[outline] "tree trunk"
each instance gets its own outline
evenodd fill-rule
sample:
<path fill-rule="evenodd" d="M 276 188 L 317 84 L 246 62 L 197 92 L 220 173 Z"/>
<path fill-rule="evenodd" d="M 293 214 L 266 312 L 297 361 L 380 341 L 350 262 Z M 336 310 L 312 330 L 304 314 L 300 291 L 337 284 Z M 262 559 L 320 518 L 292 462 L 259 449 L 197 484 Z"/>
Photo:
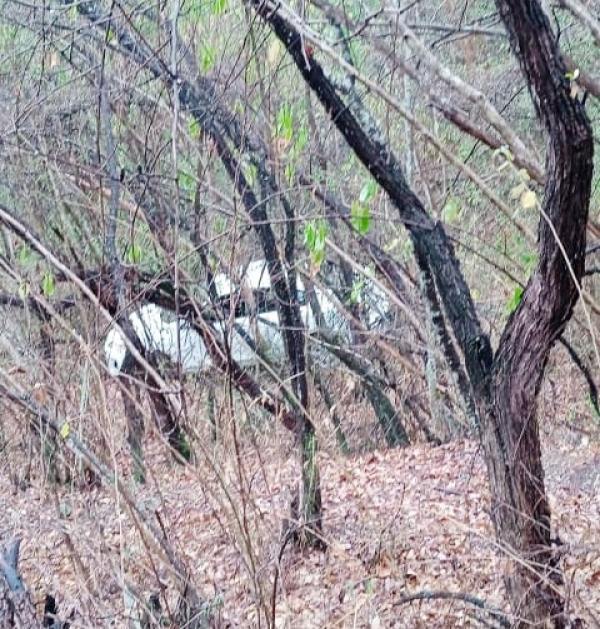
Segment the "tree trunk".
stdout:
<path fill-rule="evenodd" d="M 145 484 L 145 467 L 143 451 L 144 424 L 142 415 L 140 411 L 141 399 L 141 392 L 139 386 L 128 378 L 123 378 L 121 382 L 121 394 L 127 425 L 127 439 L 133 459 L 134 467 L 134 477 L 137 483 Z"/>
<path fill-rule="evenodd" d="M 160 431 L 166 438 L 174 453 L 177 453 L 184 461 L 190 461 L 192 454 L 190 446 L 186 437 L 179 424 L 178 419 L 174 414 L 166 396 L 158 387 L 151 376 L 148 375 L 147 380 L 149 385 L 148 390 L 151 406 L 155 421 Z"/>
<path fill-rule="evenodd" d="M 301 452 L 302 473 L 300 518 L 301 525 L 299 535 L 300 544 L 325 550 L 326 544 L 322 535 L 322 504 L 320 482 L 320 477 L 317 459 L 318 444 L 314 426 L 307 420 L 303 425 Z"/>
<path fill-rule="evenodd" d="M 488 387 L 479 388 L 478 402 L 482 419 L 482 433 L 492 495 L 492 518 L 498 538 L 505 548 L 511 564 L 506 576 L 507 590 L 519 627 L 551 627 L 562 629 L 566 624 L 562 578 L 552 546 L 549 506 L 545 492 L 537 416 L 537 400 L 550 350 L 564 329 L 579 295 L 579 286 L 584 268 L 585 243 L 593 167 L 593 135 L 582 105 L 571 93 L 557 41 L 538 2 L 498 0 L 497 4 L 547 133 L 547 179 L 539 229 L 539 261 L 518 309 L 509 320 L 500 341 Z"/>
<path fill-rule="evenodd" d="M 564 598 L 551 542 L 549 509 L 545 493 L 536 409 L 536 402 L 551 347 L 566 326 L 578 296 L 578 287 L 584 268 L 585 240 L 593 164 L 593 135 L 582 104 L 572 95 L 557 41 L 537 0 L 497 0 L 497 4 L 548 137 L 546 186 L 539 229 L 539 259 L 537 268 L 525 291 L 520 306 L 510 318 L 494 358 L 489 338 L 484 334 L 460 266 L 442 225 L 432 221 L 406 182 L 398 161 L 365 111 L 355 102 L 344 102 L 315 59 L 307 53 L 299 33 L 268 0 L 255 4 L 256 10 L 268 21 L 354 152 L 392 200 L 411 237 L 419 270 L 433 279 L 432 289 L 439 297 L 443 311 L 461 351 L 479 415 L 492 496 L 492 518 L 497 536 L 511 561 L 506 576 L 507 592 L 519 627 L 565 627 Z"/>

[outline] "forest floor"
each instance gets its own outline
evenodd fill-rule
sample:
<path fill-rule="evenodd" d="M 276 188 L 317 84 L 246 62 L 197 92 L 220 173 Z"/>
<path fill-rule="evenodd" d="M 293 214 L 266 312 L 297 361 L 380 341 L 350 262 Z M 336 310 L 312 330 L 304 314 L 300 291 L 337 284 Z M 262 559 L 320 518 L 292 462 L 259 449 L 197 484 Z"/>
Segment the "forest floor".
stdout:
<path fill-rule="evenodd" d="M 460 597 L 466 595 L 484 600 L 488 607 L 507 611 L 501 575 L 505 552 L 495 543 L 488 514 L 489 502 L 485 469 L 477 442 L 461 441 L 438 447 L 426 445 L 349 456 L 321 453 L 320 460 L 326 552 L 294 550 L 290 545 L 281 552 L 281 527 L 288 513 L 297 470 L 294 450 L 289 443 L 245 445 L 229 456 L 211 452 L 196 467 L 174 464 L 157 438 L 151 436 L 146 447 L 149 476 L 146 485 L 136 485 L 128 471 L 126 450 L 115 448 L 114 467 L 145 516 L 165 538 L 187 568 L 194 585 L 205 599 L 214 603 L 215 627 L 264 627 L 264 608 L 270 611 L 275 571 L 280 568 L 274 607 L 276 628 L 346 628 L 499 626 L 493 616 Z M 89 489 L 57 487 L 38 480 L 23 488 L 14 484 L 14 470 L 0 463 L 0 537 L 16 536 L 22 540 L 21 565 L 23 575 L 38 605 L 48 591 L 56 596 L 61 610 L 75 608 L 75 627 L 129 627 L 122 586 L 126 582 L 146 600 L 151 592 L 160 593 L 169 605 L 174 605 L 173 579 L 152 542 L 143 539 L 127 511 L 126 500 L 109 485 Z M 583 444 L 547 447 L 544 457 L 555 532 L 564 543 L 568 606 L 595 627 L 600 624 L 600 447 Z"/>

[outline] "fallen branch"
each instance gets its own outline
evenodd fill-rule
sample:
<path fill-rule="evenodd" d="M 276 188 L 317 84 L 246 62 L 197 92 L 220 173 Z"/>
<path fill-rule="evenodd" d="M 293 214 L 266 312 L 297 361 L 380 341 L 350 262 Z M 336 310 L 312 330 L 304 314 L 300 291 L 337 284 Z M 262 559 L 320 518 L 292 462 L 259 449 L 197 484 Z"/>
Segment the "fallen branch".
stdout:
<path fill-rule="evenodd" d="M 424 600 L 428 601 L 435 600 L 453 600 L 462 601 L 474 606 L 484 611 L 497 621 L 500 626 L 509 629 L 512 625 L 505 613 L 495 608 L 490 607 L 484 600 L 469 594 L 459 592 L 437 591 L 423 591 L 412 594 L 403 596 L 393 603 L 393 607 L 398 607 L 419 600 Z"/>

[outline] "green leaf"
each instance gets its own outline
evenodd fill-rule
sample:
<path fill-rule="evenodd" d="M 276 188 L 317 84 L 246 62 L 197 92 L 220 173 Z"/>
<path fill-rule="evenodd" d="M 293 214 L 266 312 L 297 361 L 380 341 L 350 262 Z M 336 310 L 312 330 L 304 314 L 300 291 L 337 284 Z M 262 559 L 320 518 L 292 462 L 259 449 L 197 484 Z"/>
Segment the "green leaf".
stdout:
<path fill-rule="evenodd" d="M 351 291 L 349 298 L 349 301 L 350 305 L 357 304 L 360 298 L 360 293 L 361 291 L 357 284 L 354 284 Z"/>
<path fill-rule="evenodd" d="M 46 297 L 50 298 L 54 295 L 55 291 L 55 280 L 53 275 L 51 272 L 47 272 L 44 276 L 42 282 L 42 291 Z"/>
<path fill-rule="evenodd" d="M 200 135 L 200 125 L 196 119 L 192 117 L 189 120 L 188 127 L 190 135 L 192 138 L 197 139 Z"/>
<path fill-rule="evenodd" d="M 461 207 L 460 202 L 456 197 L 450 197 L 444 206 L 442 212 L 442 219 L 445 223 L 450 224 L 455 223 L 458 219 L 460 215 L 461 211 Z"/>
<path fill-rule="evenodd" d="M 312 265 L 320 268 L 325 256 L 327 229 L 327 222 L 322 219 L 315 219 L 307 222 L 304 227 L 304 240 Z"/>
<path fill-rule="evenodd" d="M 216 233 L 219 234 L 223 232 L 225 230 L 226 224 L 225 220 L 219 217 L 218 217 L 214 219 L 214 221 L 213 226 Z"/>
<path fill-rule="evenodd" d="M 524 253 L 521 257 L 524 264 L 529 271 L 537 262 L 538 258 L 538 254 L 535 252 L 531 253 L 529 252 L 528 253 Z"/>
<path fill-rule="evenodd" d="M 225 10 L 227 6 L 227 0 L 211 0 L 211 12 L 217 17 L 221 15 Z"/>
<path fill-rule="evenodd" d="M 361 274 L 358 279 L 355 280 L 352 287 L 349 299 L 351 305 L 359 302 L 361 295 L 365 285 L 366 280 L 365 276 Z"/>
<path fill-rule="evenodd" d="M 311 255 L 311 264 L 319 269 L 323 262 L 325 257 L 325 253 L 324 249 L 322 250 L 318 250 L 314 251 Z"/>
<path fill-rule="evenodd" d="M 244 174 L 246 178 L 247 182 L 250 187 L 253 187 L 256 181 L 257 175 L 257 168 L 255 164 L 246 164 L 244 168 Z"/>
<path fill-rule="evenodd" d="M 296 170 L 295 164 L 289 163 L 285 166 L 285 175 L 287 182 L 291 185 L 293 182 L 295 176 Z"/>
<path fill-rule="evenodd" d="M 277 117 L 276 129 L 277 135 L 289 142 L 292 140 L 293 134 L 293 114 L 290 105 L 283 103 L 280 108 Z"/>
<path fill-rule="evenodd" d="M 304 242 L 306 246 L 309 250 L 313 248 L 316 236 L 316 227 L 314 221 L 309 221 L 311 222 L 306 223 L 304 227 Z"/>
<path fill-rule="evenodd" d="M 323 220 L 319 220 L 317 223 L 316 235 L 315 244 L 315 249 L 318 251 L 324 251 L 327 233 L 327 223 Z"/>
<path fill-rule="evenodd" d="M 60 435 L 63 440 L 69 439 L 68 438 L 70 434 L 70 425 L 68 421 L 65 421 L 61 427 L 60 431 Z"/>
<path fill-rule="evenodd" d="M 309 133 L 307 127 L 302 127 L 298 132 L 295 144 L 295 148 L 296 154 L 300 153 L 303 150 L 307 143 L 309 138 Z"/>
<path fill-rule="evenodd" d="M 204 73 L 208 72 L 215 64 L 216 54 L 215 48 L 210 44 L 204 43 L 201 49 L 201 57 L 200 61 L 201 69 Z"/>
<path fill-rule="evenodd" d="M 574 81 L 578 79 L 579 78 L 580 72 L 579 68 L 576 68 L 573 72 L 569 72 L 565 73 L 565 78 L 570 81 Z"/>
<path fill-rule="evenodd" d="M 524 290 L 523 286 L 516 286 L 510 299 L 507 304 L 506 309 L 509 315 L 517 309 L 521 302 Z"/>
<path fill-rule="evenodd" d="M 141 262 L 143 255 L 142 249 L 135 245 L 131 245 L 127 248 L 126 257 L 127 263 L 133 265 L 138 264 Z"/>
<path fill-rule="evenodd" d="M 494 151 L 494 155 L 499 155 L 505 158 L 507 161 L 512 162 L 514 161 L 514 155 L 507 146 L 502 146 L 500 147 Z"/>
<path fill-rule="evenodd" d="M 32 257 L 32 250 L 26 244 L 22 244 L 19 248 L 18 258 L 21 265 L 26 266 L 30 261 Z"/>
<path fill-rule="evenodd" d="M 353 202 L 351 208 L 351 225 L 362 235 L 366 235 L 369 231 L 371 224 L 370 206 L 357 202 Z"/>
<path fill-rule="evenodd" d="M 377 191 L 377 183 L 374 179 L 370 179 L 362 188 L 359 195 L 359 200 L 361 204 L 365 204 L 372 199 L 375 195 Z"/>
<path fill-rule="evenodd" d="M 189 173 L 180 169 L 178 178 L 181 189 L 187 192 L 193 192 L 195 189 L 195 178 Z"/>

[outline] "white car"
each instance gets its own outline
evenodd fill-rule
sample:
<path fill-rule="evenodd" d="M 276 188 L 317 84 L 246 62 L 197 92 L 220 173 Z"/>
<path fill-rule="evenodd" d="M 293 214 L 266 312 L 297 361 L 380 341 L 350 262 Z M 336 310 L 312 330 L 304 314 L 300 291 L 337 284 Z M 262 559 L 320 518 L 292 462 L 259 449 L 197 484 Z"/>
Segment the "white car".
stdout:
<path fill-rule="evenodd" d="M 257 351 L 271 361 L 282 361 L 285 357 L 285 351 L 276 302 L 265 260 L 252 261 L 242 272 L 242 286 L 237 286 L 225 273 L 214 276 L 213 285 L 217 298 L 217 305 L 222 307 L 224 315 L 218 323 L 213 324 L 215 332 L 228 350 L 233 360 L 243 366 L 255 364 L 259 361 Z M 154 304 L 145 304 L 129 316 L 134 330 L 145 351 L 163 353 L 175 364 L 179 363 L 184 372 L 206 371 L 212 367 L 212 361 L 200 334 L 184 319 L 177 320 L 171 312 Z M 349 342 L 351 338 L 350 327 L 346 318 L 340 311 L 332 297 L 319 289 L 314 289 L 323 317 L 325 327 Z M 110 330 L 105 341 L 104 350 L 109 372 L 115 377 L 121 373 L 128 352 L 122 331 L 115 327 Z M 317 332 L 316 320 L 311 308 L 305 299 L 305 286 L 299 277 L 297 287 L 302 323 L 308 334 Z M 373 306 L 367 302 L 367 323 L 376 322 L 389 308 L 389 303 L 382 290 L 373 286 L 379 293 L 371 295 Z M 229 316 L 233 305 L 234 317 Z"/>

